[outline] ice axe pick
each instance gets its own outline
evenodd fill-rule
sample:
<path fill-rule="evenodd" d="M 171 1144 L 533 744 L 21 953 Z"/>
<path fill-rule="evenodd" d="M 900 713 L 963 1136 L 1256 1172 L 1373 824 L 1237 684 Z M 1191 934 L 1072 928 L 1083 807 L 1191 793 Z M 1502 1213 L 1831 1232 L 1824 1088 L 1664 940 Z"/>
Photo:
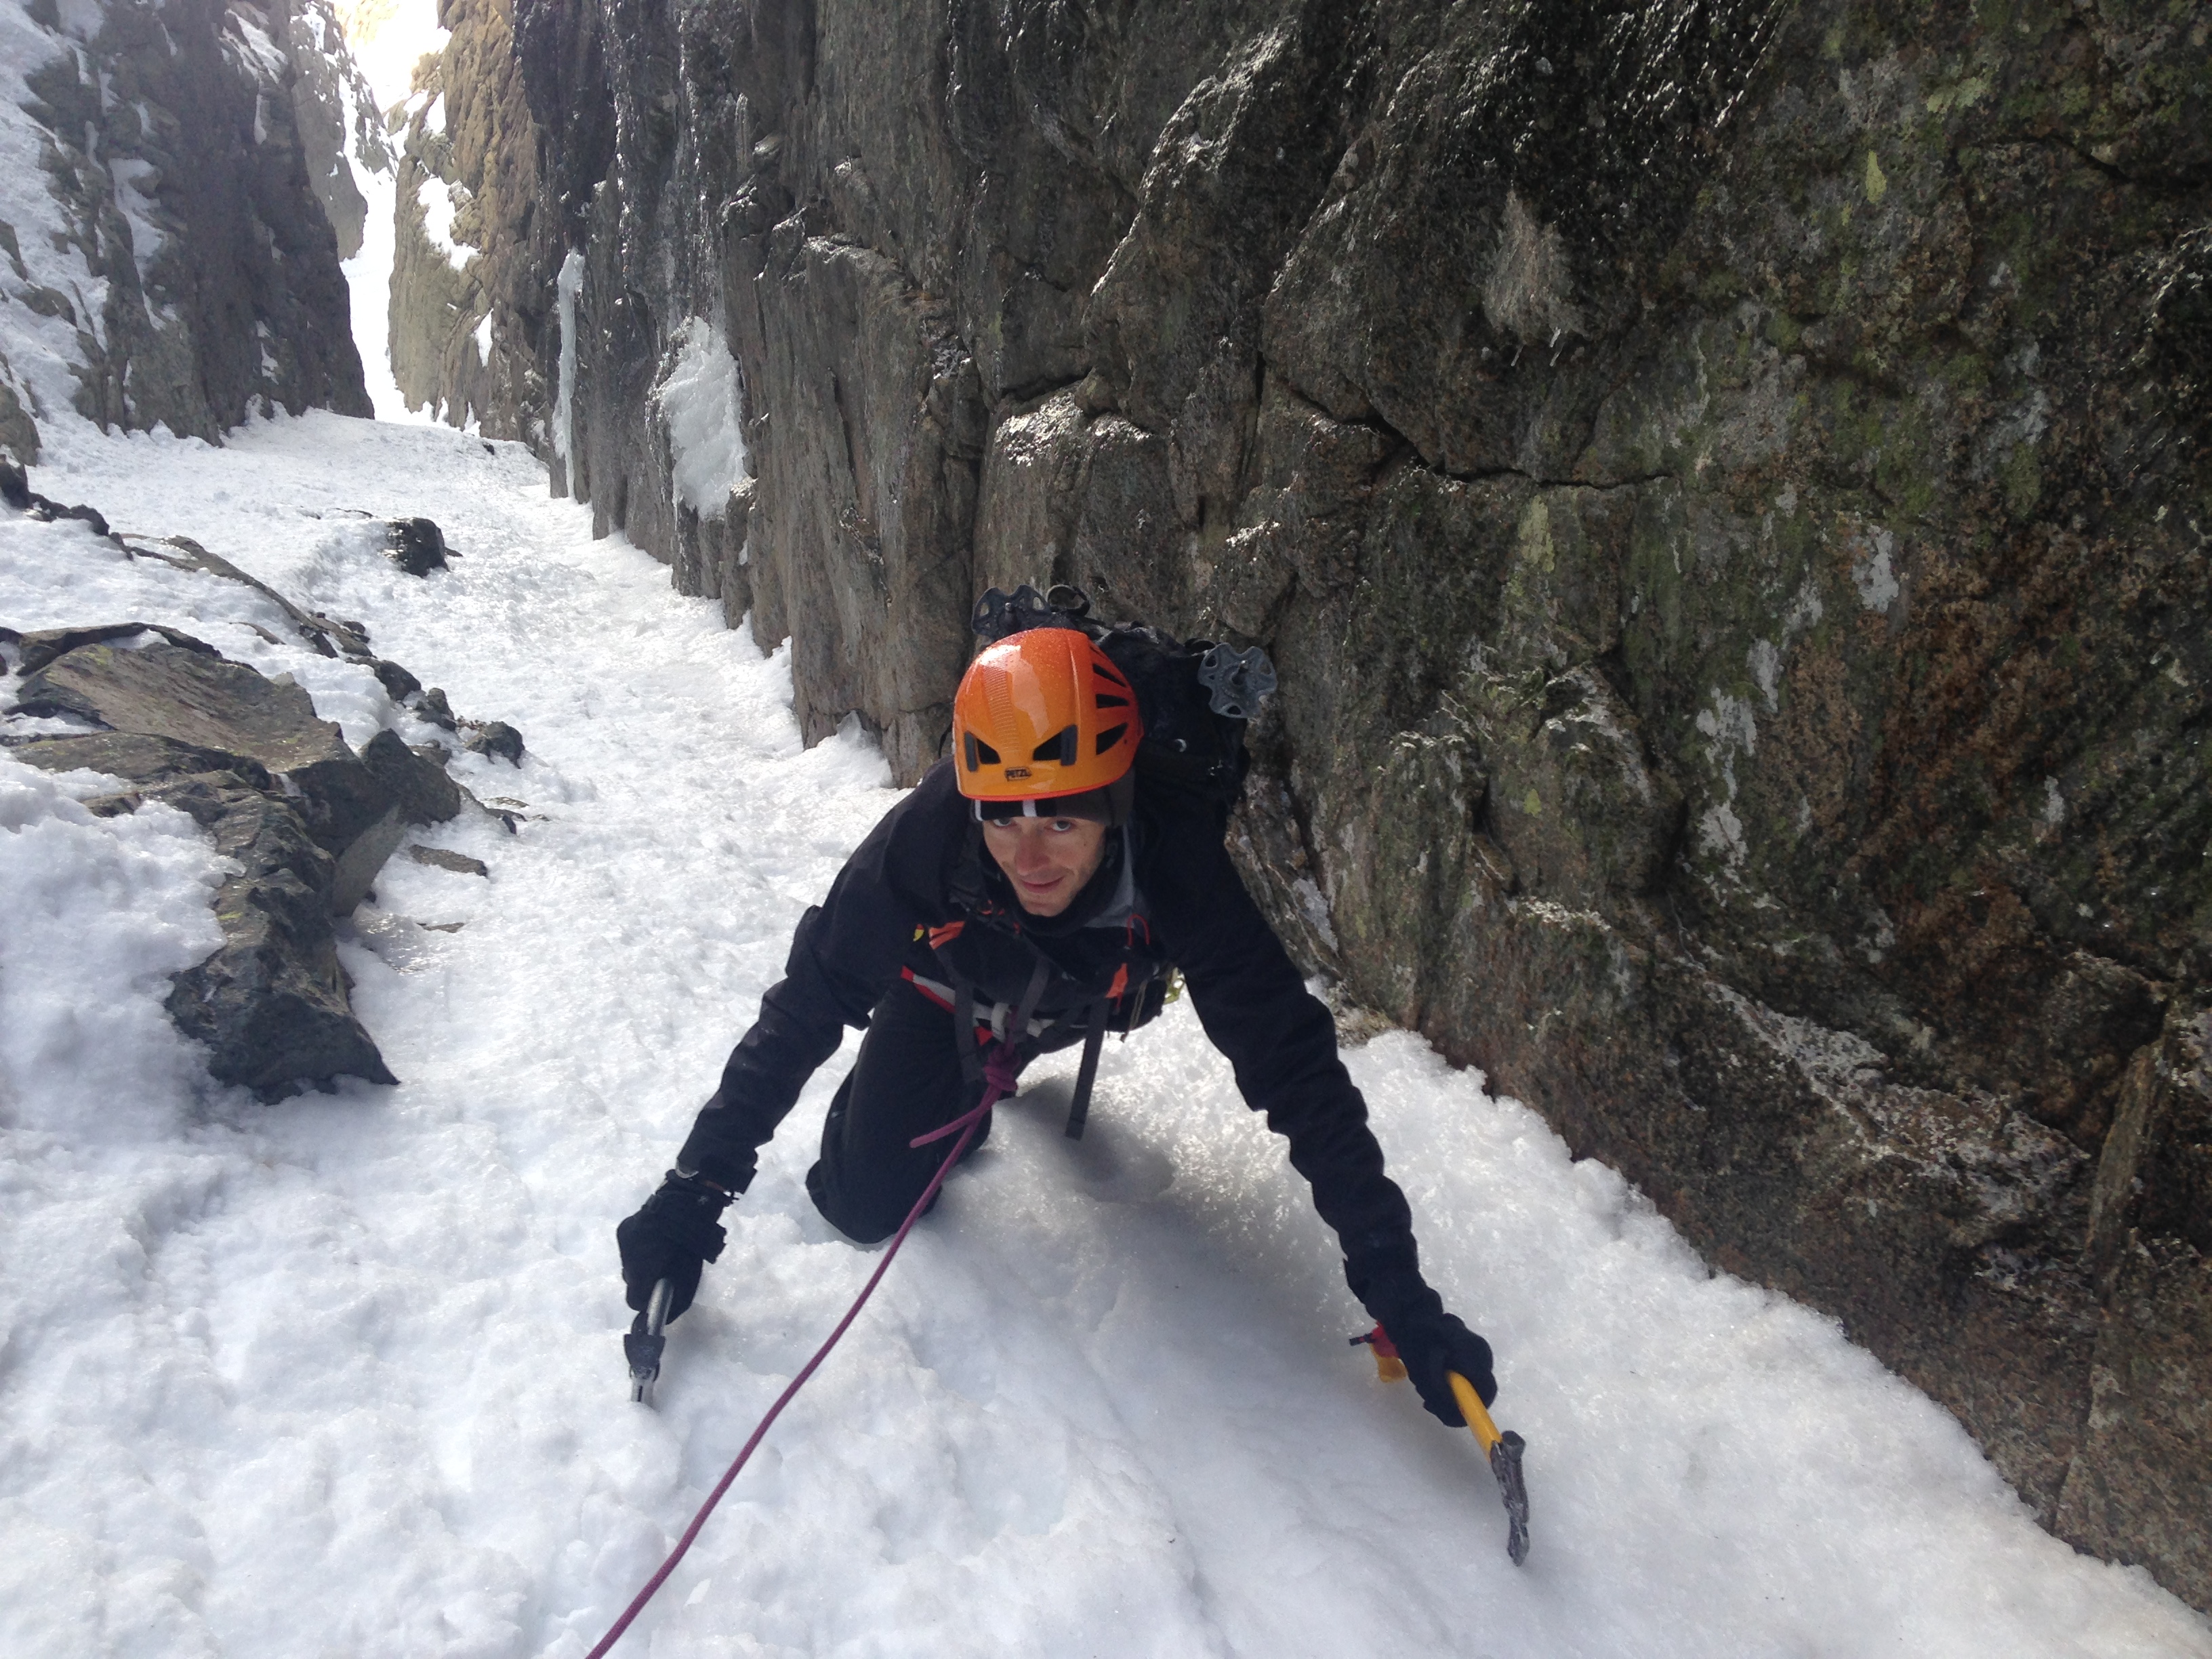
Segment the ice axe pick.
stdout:
<path fill-rule="evenodd" d="M 1477 1440 L 1499 1486 L 1509 1520 L 1508 1554 L 1516 1566 L 1524 1562 L 1529 1549 L 1528 1500 L 1522 1464 L 1526 1443 L 1517 1432 L 1498 1431 L 1473 1384 L 1457 1371 L 1447 1372 L 1448 1381 L 1465 1421 Z M 1370 1345 L 1380 1376 L 1386 1381 L 1405 1380 L 1408 1373 L 1382 1328 L 1378 1324 L 1371 1332 L 1351 1339 L 1352 1345 Z"/>
<path fill-rule="evenodd" d="M 666 1341 L 664 1330 L 674 1287 L 672 1280 L 665 1278 L 657 1280 L 649 1296 L 647 1308 L 637 1316 L 631 1331 L 624 1334 L 623 1344 L 631 1378 L 631 1401 L 653 1406 L 654 1390 Z"/>

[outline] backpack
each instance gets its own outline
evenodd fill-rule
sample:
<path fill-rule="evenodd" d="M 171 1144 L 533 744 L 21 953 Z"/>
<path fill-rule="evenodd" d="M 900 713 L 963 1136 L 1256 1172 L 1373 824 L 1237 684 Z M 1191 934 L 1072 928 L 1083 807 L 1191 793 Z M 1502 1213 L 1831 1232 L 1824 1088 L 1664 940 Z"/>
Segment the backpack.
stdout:
<path fill-rule="evenodd" d="M 974 633 L 992 642 L 1034 627 L 1064 627 L 1081 631 L 1095 641 L 1136 691 L 1144 733 L 1134 763 L 1139 779 L 1152 791 L 1167 790 L 1189 797 L 1207 808 L 1223 832 L 1241 794 L 1249 763 L 1244 730 L 1261 701 L 1275 689 L 1278 679 L 1266 653 L 1256 646 L 1245 650 L 1202 639 L 1178 642 L 1170 634 L 1139 623 L 1108 623 L 1091 615 L 1091 600 L 1081 590 L 1061 583 L 1043 594 L 1025 583 L 1011 594 L 994 586 L 978 601 L 970 620 Z"/>

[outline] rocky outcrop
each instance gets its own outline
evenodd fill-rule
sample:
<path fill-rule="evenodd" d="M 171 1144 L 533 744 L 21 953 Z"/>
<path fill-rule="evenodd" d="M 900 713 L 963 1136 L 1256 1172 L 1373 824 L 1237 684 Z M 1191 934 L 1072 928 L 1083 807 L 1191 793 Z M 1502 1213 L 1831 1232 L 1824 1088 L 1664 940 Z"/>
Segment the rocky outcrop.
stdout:
<path fill-rule="evenodd" d="M 374 1043 L 352 1015 L 330 919 L 352 910 L 404 830 L 392 796 L 295 684 L 276 683 L 167 629 L 161 642 L 136 647 L 77 636 L 134 635 L 135 624 L 26 636 L 15 714 L 71 717 L 99 729 L 10 744 L 18 758 L 52 770 L 90 769 L 118 777 L 130 789 L 92 803 L 95 813 L 135 810 L 144 799 L 160 799 L 191 814 L 239 868 L 215 899 L 224 944 L 212 957 L 178 977 L 168 1006 L 180 1030 L 210 1047 L 210 1070 L 218 1079 L 273 1096 L 343 1074 L 392 1082 Z"/>
<path fill-rule="evenodd" d="M 328 132 L 303 137 L 298 112 L 318 103 L 295 58 L 335 45 L 323 0 L 260 7 L 245 1 L 183 0 L 164 6 L 113 0 L 64 21 L 48 0 L 32 5 L 11 49 L 36 53 L 22 76 L 27 101 L 4 118 L 38 147 L 44 188 L 24 179 L 8 192 L 21 222 L 0 225 L 11 302 L 0 411 L 0 440 L 22 461 L 36 459 L 36 418 L 61 398 L 103 428 L 167 428 L 212 441 L 252 413 L 319 406 L 368 415 L 336 236 L 319 192 L 349 214 L 343 196 L 355 191 L 341 149 L 333 161 Z"/>
<path fill-rule="evenodd" d="M 420 516 L 391 521 L 388 529 L 388 555 L 404 573 L 421 578 L 434 571 L 447 568 L 450 549 L 447 546 L 441 529 L 434 520 Z"/>
<path fill-rule="evenodd" d="M 70 721 L 79 729 L 0 738 L 18 759 L 51 770 L 107 774 L 125 787 L 86 803 L 96 815 L 115 816 L 157 799 L 191 815 L 236 869 L 214 898 L 222 946 L 176 979 L 167 1007 L 180 1030 L 208 1046 L 210 1074 L 271 1100 L 343 1075 L 394 1082 L 373 1040 L 354 1015 L 332 924 L 352 913 L 409 829 L 450 821 L 471 797 L 446 775 L 442 748 L 411 749 L 392 731 L 380 731 L 357 755 L 288 676 L 271 680 L 173 628 L 128 622 L 20 633 L 0 628 L 0 672 L 19 675 L 11 714 Z M 249 583 L 275 599 L 309 645 L 371 667 L 394 699 L 459 727 L 444 702 L 398 665 L 371 657 L 362 627 L 303 611 L 181 538 L 131 550 Z M 522 746 L 511 726 L 469 723 L 473 744 Z"/>
<path fill-rule="evenodd" d="M 736 428 L 736 365 L 715 293 L 719 238 L 702 216 L 652 257 L 683 267 L 672 285 L 655 276 L 647 288 L 696 296 L 690 310 L 665 314 L 665 299 L 632 287 L 626 264 L 647 246 L 622 228 L 655 223 L 655 210 L 627 200 L 610 174 L 616 128 L 600 17 L 588 8 L 543 7 L 518 13 L 504 0 L 449 0 L 441 15 L 453 34 L 445 52 L 422 74 L 408 109 L 391 311 L 395 374 L 411 406 L 436 410 L 453 423 L 530 441 L 553 468 L 556 487 L 591 502 L 599 533 L 618 530 L 674 564 L 682 591 L 719 598 L 733 624 L 754 609 L 747 545 L 754 483 L 737 434 L 697 429 L 719 368 L 732 389 L 726 425 Z M 659 85 L 629 116 L 634 134 L 656 153 L 673 148 L 675 176 L 663 181 L 661 162 L 638 176 L 690 198 L 700 210 L 735 167 L 726 109 L 714 118 L 711 139 L 695 135 L 678 87 Z M 633 20 L 664 50 L 665 23 L 645 9 Z M 620 337 L 621 349 L 582 349 L 585 339 Z"/>
<path fill-rule="evenodd" d="M 857 714 L 908 778 L 939 752 L 969 599 L 989 583 L 1074 581 L 1108 611 L 1269 649 L 1285 672 L 1237 838 L 1255 889 L 1316 969 L 1547 1113 L 1575 1149 L 1620 1167 L 1717 1262 L 1806 1299 L 1954 1411 L 2050 1525 L 2211 1607 L 2212 1372 L 2206 1188 L 2193 1175 L 2212 963 L 2208 364 L 2212 364 L 2212 47 L 2185 16 L 2119 3 L 1887 12 L 1840 4 L 1471 5 L 848 3 L 847 0 L 522 1 L 511 24 L 540 185 L 530 235 L 483 256 L 525 262 L 557 326 L 536 337 L 544 441 L 596 514 L 792 647 L 797 711 L 811 739 Z M 703 324 L 742 368 L 748 468 L 740 544 L 705 553 L 684 518 L 661 386 Z"/>
<path fill-rule="evenodd" d="M 2094 1363 L 2092 1401 L 2082 1452 L 2073 1462 L 2059 1500 L 2060 1531 L 2099 1553 L 2189 1563 L 2203 1561 L 2206 1549 L 2201 1489 L 2194 1477 L 2212 1428 L 2212 1406 L 2204 1391 L 2203 1356 L 2212 1345 L 2212 1291 L 2203 1266 L 2212 1255 L 2212 1015 L 2171 1015 L 2159 1041 L 2136 1052 L 2123 1086 L 2090 1198 L 2088 1256 L 2101 1297 L 2118 1315 L 2100 1324 Z"/>

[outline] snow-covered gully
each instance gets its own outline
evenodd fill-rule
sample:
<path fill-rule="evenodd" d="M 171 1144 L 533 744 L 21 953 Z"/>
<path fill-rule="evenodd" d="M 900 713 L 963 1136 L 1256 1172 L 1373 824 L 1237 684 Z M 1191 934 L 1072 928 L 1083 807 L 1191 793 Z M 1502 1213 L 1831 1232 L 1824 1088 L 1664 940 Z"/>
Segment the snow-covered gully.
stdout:
<path fill-rule="evenodd" d="M 837 1065 L 816 1079 L 743 1202 L 697 1308 L 674 1327 L 657 1412 L 628 1404 L 611 1229 L 654 1182 L 781 961 L 792 925 L 893 796 L 880 756 L 855 732 L 806 751 L 790 718 L 788 671 L 620 539 L 598 542 L 524 452 L 444 430 L 316 416 L 254 425 L 222 448 L 143 437 L 66 442 L 33 482 L 135 531 L 190 535 L 307 605 L 368 622 L 379 651 L 528 741 L 520 769 L 471 755 L 456 765 L 477 794 L 521 804 L 519 834 L 471 812 L 424 837 L 486 864 L 488 879 L 394 859 L 343 946 L 358 1008 L 401 1083 L 265 1105 L 214 1085 L 161 1012 L 168 974 L 210 950 L 214 854 L 179 812 L 92 817 L 100 779 L 0 770 L 0 1653 L 580 1659 L 654 1565 L 756 1420 L 849 1301 L 876 1260 L 830 1234 L 799 1183 Z M 1528 1437 L 1537 1547 L 1524 1569 L 1508 1565 L 1496 1490 L 1467 1435 L 1443 1431 L 1344 1340 L 1364 1325 L 1301 1186 L 1182 1006 L 1106 1060 L 1086 1139 L 1059 1133 L 1073 1053 L 1030 1079 L 619 1651 L 659 1656 L 1717 1655 L 2212 1656 L 2212 1627 L 2136 1571 L 2084 1559 L 2040 1531 L 1951 1419 L 1802 1308 L 1706 1269 L 1634 1192 L 1407 1035 L 1382 1036 L 1350 1055 L 1444 1295 L 1498 1345 L 1502 1419 Z M 289 671 L 357 745 L 382 726 L 427 736 L 362 668 L 313 655 L 250 590 L 125 556 L 84 528 L 0 519 L 0 619 L 18 629 L 129 619 L 173 623 L 269 673 Z M 376 556 L 351 513 L 431 515 L 463 556 L 421 581 Z"/>

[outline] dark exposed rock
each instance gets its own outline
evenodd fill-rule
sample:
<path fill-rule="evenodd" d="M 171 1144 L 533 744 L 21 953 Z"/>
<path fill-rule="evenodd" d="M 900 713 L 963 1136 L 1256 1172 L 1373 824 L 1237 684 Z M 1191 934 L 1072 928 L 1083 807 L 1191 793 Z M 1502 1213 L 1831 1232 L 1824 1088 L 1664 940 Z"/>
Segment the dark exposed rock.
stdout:
<path fill-rule="evenodd" d="M 412 844 L 406 848 L 407 856 L 415 862 L 458 873 L 489 878 L 489 868 L 481 861 L 467 855 L 445 849 Z"/>
<path fill-rule="evenodd" d="M 316 719 L 311 698 L 295 684 L 270 681 L 248 666 L 166 643 L 131 651 L 105 643 L 80 647 L 21 680 L 17 698 L 23 713 L 76 715 L 117 731 L 160 738 L 251 760 L 287 780 L 287 793 L 297 791 L 300 814 L 315 843 L 337 859 L 388 814 L 392 797 L 348 746 L 334 724 Z"/>
<path fill-rule="evenodd" d="M 452 819 L 461 809 L 461 791 L 441 767 L 408 745 L 389 730 L 379 732 L 362 750 L 362 762 L 394 801 L 404 823 L 424 827 Z"/>
<path fill-rule="evenodd" d="M 85 522 L 95 535 L 114 539 L 106 519 L 96 509 L 83 504 L 64 505 L 30 489 L 23 468 L 12 460 L 0 459 L 0 500 L 38 521 L 49 522 L 59 520 L 75 520 Z M 31 453 L 36 453 L 35 440 L 31 446 Z"/>
<path fill-rule="evenodd" d="M 2122 1089 L 2119 1107 L 2099 1164 L 2089 1205 L 2089 1254 L 2106 1304 L 2121 1315 L 2104 1322 L 2098 1333 L 2087 1448 L 2069 1472 L 2060 1499 L 2060 1528 L 2086 1547 L 2126 1561 L 2177 1562 L 2198 1573 L 2212 1574 L 2212 1542 L 2191 1472 L 2212 1443 L 2212 1406 L 2203 1389 L 2201 1356 L 2212 1338 L 2212 1015 L 2171 1018 L 2160 1040 L 2138 1052 Z"/>
<path fill-rule="evenodd" d="M 72 519 L 85 522 L 94 535 L 105 538 L 111 535 L 111 528 L 104 515 L 93 507 L 82 504 L 62 506 L 39 496 L 33 496 L 27 516 L 42 520 Z"/>
<path fill-rule="evenodd" d="M 118 777 L 149 790 L 197 780 L 214 787 L 271 792 L 278 787 L 266 769 L 252 759 L 160 737 L 126 732 L 104 732 L 14 740 L 9 745 L 15 757 L 52 771 L 84 769 Z M 210 814 L 198 804 L 204 798 L 197 795 L 175 802 L 205 826 L 219 811 Z"/>
<path fill-rule="evenodd" d="M 405 837 L 406 822 L 397 802 L 356 836 L 334 860 L 325 905 L 333 916 L 349 915 L 369 894 L 377 874 Z"/>
<path fill-rule="evenodd" d="M 477 725 L 465 741 L 465 747 L 471 751 L 506 760 L 518 767 L 524 752 L 524 741 L 519 731 L 507 722 L 491 721 Z"/>
<path fill-rule="evenodd" d="M 158 634 L 172 646 L 210 656 L 217 655 L 213 647 L 179 630 L 158 624 L 125 623 L 90 627 L 36 630 L 19 636 L 18 672 L 26 675 L 35 674 L 61 656 L 83 645 L 128 640 L 148 632 Z"/>
<path fill-rule="evenodd" d="M 811 297 L 795 315 L 805 331 L 793 336 L 757 312 L 736 322 L 743 351 L 759 350 L 763 378 L 793 411 L 795 426 L 825 441 L 768 447 L 750 518 L 752 602 L 768 635 L 790 630 L 806 692 L 797 707 L 810 740 L 828 735 L 849 710 L 881 711 L 884 743 L 896 769 L 909 775 L 937 757 L 951 722 L 950 689 L 967 656 L 965 560 L 985 424 L 979 381 L 949 307 L 930 300 L 894 262 L 872 251 L 811 237 L 781 248 L 741 240 L 732 256 L 744 288 L 803 289 Z M 878 653 L 867 646 L 886 626 L 902 641 L 899 651 Z M 841 400 L 840 386 L 871 386 L 868 401 Z"/>
<path fill-rule="evenodd" d="M 50 770 L 89 769 L 124 779 L 136 787 L 88 805 L 109 816 L 156 799 L 186 812 L 213 835 L 218 852 L 242 866 L 219 890 L 214 908 L 225 940 L 216 954 L 176 978 L 167 1006 L 180 1030 L 209 1046 L 210 1073 L 273 1098 L 343 1073 L 380 1082 L 393 1081 L 372 1041 L 351 1012 L 331 926 L 332 889 L 338 863 L 310 836 L 301 812 L 261 763 L 250 757 L 143 732 L 111 732 L 29 739 L 9 745 L 17 758 Z"/>
<path fill-rule="evenodd" d="M 161 629 L 166 642 L 131 650 L 109 641 L 144 630 L 124 624 L 25 636 L 21 648 L 46 658 L 18 687 L 23 712 L 70 714 L 109 728 L 99 732 L 33 739 L 11 745 L 20 758 L 53 770 L 84 767 L 124 779 L 136 787 L 101 803 L 116 812 L 156 798 L 190 813 L 244 869 L 220 890 L 215 907 L 225 942 L 216 954 L 179 978 L 167 1006 L 182 1030 L 210 1046 L 210 1073 L 270 1096 L 343 1073 L 384 1082 L 393 1080 L 350 1011 L 330 918 L 351 912 L 404 835 L 410 811 L 459 811 L 455 787 L 389 732 L 371 744 L 374 767 L 353 754 L 334 725 L 318 720 L 306 691 L 222 659 L 203 643 Z"/>
<path fill-rule="evenodd" d="M 419 578 L 446 567 L 449 551 L 440 527 L 433 520 L 417 516 L 393 521 L 388 530 L 389 556 L 407 574 Z"/>
<path fill-rule="evenodd" d="M 218 851 L 244 865 L 247 873 L 224 883 L 215 909 L 226 941 L 213 957 L 177 976 L 167 1006 L 179 1029 L 210 1047 L 210 1072 L 220 1081 L 243 1085 L 272 1099 L 296 1091 L 301 1083 L 350 1075 L 374 1083 L 396 1083 L 368 1036 L 351 1013 L 343 973 L 337 957 L 327 896 L 335 862 L 307 836 L 298 817 L 280 802 L 258 793 L 240 795 L 213 826 Z"/>
<path fill-rule="evenodd" d="M 528 119 L 487 101 L 454 138 L 536 182 L 538 212 L 483 221 L 476 264 L 512 283 L 540 392 L 512 416 L 595 512 L 793 653 L 795 705 L 810 740 L 857 713 L 908 779 L 936 756 L 968 601 L 988 583 L 1076 581 L 1112 612 L 1267 647 L 1285 672 L 1235 840 L 1263 904 L 1316 968 L 1547 1113 L 1576 1151 L 1620 1167 L 1715 1261 L 1820 1306 L 1960 1416 L 2049 1525 L 2212 1607 L 2201 1516 L 2212 1510 L 2212 1324 L 2191 1207 L 2196 1024 L 2212 1004 L 2212 563 L 2204 537 L 2212 46 L 2161 12 L 1797 5 L 1127 4 L 589 0 L 450 0 L 447 76 L 510 42 Z M 688 542 L 654 391 L 673 343 L 700 317 L 718 323 L 741 366 L 754 482 L 735 550 Z M 556 295 L 566 264 L 574 321 L 565 383 Z"/>
<path fill-rule="evenodd" d="M 0 450 L 26 464 L 37 462 L 40 453 L 40 436 L 35 422 L 15 387 L 0 379 Z"/>
<path fill-rule="evenodd" d="M 421 694 L 422 689 L 418 680 L 403 665 L 379 658 L 371 663 L 372 669 L 388 696 L 397 703 L 404 703 Z"/>

